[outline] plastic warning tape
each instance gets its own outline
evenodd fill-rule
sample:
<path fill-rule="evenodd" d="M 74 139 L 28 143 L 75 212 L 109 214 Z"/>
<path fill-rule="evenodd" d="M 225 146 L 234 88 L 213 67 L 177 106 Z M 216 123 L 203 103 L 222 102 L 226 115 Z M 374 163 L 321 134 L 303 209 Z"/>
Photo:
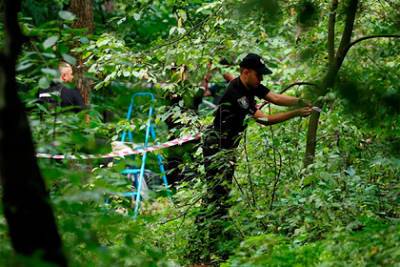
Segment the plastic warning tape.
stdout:
<path fill-rule="evenodd" d="M 62 155 L 54 155 L 43 153 L 37 153 L 36 156 L 38 158 L 63 159 L 95 159 L 104 158 L 123 157 L 131 155 L 140 154 L 147 152 L 151 152 L 170 147 L 183 144 L 190 141 L 200 139 L 200 133 L 195 135 L 190 135 L 175 139 L 164 143 L 151 146 L 147 147 L 138 148 L 136 149 L 128 146 L 123 142 L 113 142 L 113 149 L 114 151 L 107 154 L 99 155 L 72 155 L 68 154 Z"/>

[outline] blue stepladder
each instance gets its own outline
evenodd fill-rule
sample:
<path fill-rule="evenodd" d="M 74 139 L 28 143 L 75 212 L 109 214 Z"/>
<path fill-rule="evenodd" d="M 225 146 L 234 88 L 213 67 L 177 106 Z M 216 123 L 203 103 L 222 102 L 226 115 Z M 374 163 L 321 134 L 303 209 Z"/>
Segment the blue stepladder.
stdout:
<path fill-rule="evenodd" d="M 148 147 L 150 136 L 154 142 L 156 140 L 156 136 L 155 127 L 152 122 L 152 118 L 154 114 L 154 108 L 155 98 L 153 94 L 149 92 L 137 92 L 132 95 L 126 118 L 129 122 L 132 118 L 132 114 L 136 103 L 135 100 L 139 98 L 147 98 L 150 100 L 149 107 L 145 129 L 145 136 L 144 145 L 134 149 L 142 149 L 144 150 L 142 155 L 140 167 L 141 168 L 129 167 L 122 171 L 122 174 L 130 175 L 134 177 L 135 185 L 136 185 L 132 192 L 127 192 L 119 194 L 126 197 L 130 197 L 135 200 L 134 217 L 135 219 L 139 213 L 141 199 L 141 195 L 143 187 L 145 170 L 146 165 L 147 155 L 146 148 Z M 167 195 L 170 196 L 170 192 L 166 175 L 165 169 L 163 163 L 163 159 L 160 153 L 156 153 L 157 161 L 163 183 L 167 191 Z M 121 137 L 121 142 L 126 142 L 126 138 L 131 143 L 133 143 L 133 132 L 130 130 L 123 130 Z M 160 143 L 156 142 L 157 146 Z"/>

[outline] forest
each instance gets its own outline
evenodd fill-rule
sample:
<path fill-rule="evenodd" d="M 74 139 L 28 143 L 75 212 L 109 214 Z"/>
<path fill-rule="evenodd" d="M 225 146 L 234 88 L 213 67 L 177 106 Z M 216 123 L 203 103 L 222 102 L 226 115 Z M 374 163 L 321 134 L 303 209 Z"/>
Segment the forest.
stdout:
<path fill-rule="evenodd" d="M 400 1 L 395 0 L 5 0 L 0 0 L 0 266 L 284 266 L 400 266 Z"/>

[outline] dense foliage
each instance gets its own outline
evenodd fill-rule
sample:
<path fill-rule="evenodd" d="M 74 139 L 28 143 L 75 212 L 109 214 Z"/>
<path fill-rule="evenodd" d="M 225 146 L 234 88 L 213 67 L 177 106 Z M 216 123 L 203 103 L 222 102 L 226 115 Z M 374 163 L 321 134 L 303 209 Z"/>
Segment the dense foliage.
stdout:
<path fill-rule="evenodd" d="M 155 123 L 159 142 L 164 142 L 172 136 L 202 132 L 212 120 L 212 110 L 202 105 L 198 114 L 187 108 L 185 97 L 194 95 L 207 71 L 207 64 L 211 59 L 214 65 L 223 58 L 232 63 L 230 70 L 234 72 L 240 59 L 249 52 L 262 53 L 274 73 L 263 83 L 278 93 L 289 84 L 301 81 L 320 84 L 327 70 L 328 60 L 327 44 L 330 1 L 297 0 L 283 1 L 271 0 L 137 1 L 133 4 L 124 0 L 93 1 L 95 16 L 95 32 L 89 35 L 72 25 L 76 17 L 68 9 L 68 1 L 55 0 L 39 1 L 23 1 L 20 23 L 29 40 L 24 46 L 17 69 L 20 94 L 29 110 L 29 116 L 37 151 L 56 154 L 96 154 L 110 151 L 112 141 L 118 140 L 123 130 L 143 131 L 145 118 L 140 116 L 131 121 L 124 119 L 132 93 L 145 90 L 157 95 Z M 294 86 L 286 93 L 324 102 L 320 119 L 315 160 L 313 164 L 303 167 L 308 119 L 296 119 L 274 126 L 263 127 L 251 120 L 237 152 L 238 161 L 232 186 L 230 215 L 234 223 L 235 236 L 230 240 L 221 240 L 220 250 L 232 254 L 226 262 L 221 262 L 217 255 L 211 255 L 215 263 L 225 266 L 396 266 L 400 264 L 400 115 L 400 90 L 398 86 L 400 57 L 400 44 L 398 38 L 372 38 L 358 43 L 349 50 L 334 86 L 323 92 L 314 86 Z M 112 195 L 130 189 L 130 181 L 120 173 L 126 166 L 137 164 L 138 159 L 124 158 L 112 161 L 96 160 L 61 160 L 38 159 L 49 189 L 65 251 L 71 266 L 183 266 L 191 264 L 190 249 L 202 249 L 202 245 L 190 239 L 202 196 L 207 193 L 203 182 L 202 147 L 193 148 L 191 157 L 185 156 L 180 170 L 190 178 L 177 185 L 170 199 L 164 190 L 155 190 L 143 204 L 140 216 L 132 220 L 132 200 Z M 88 70 L 87 76 L 93 83 L 90 108 L 78 114 L 61 113 L 61 109 L 52 110 L 35 102 L 38 91 L 49 86 L 50 81 L 57 76 L 57 64 L 61 59 L 76 66 L 80 54 Z M 369 0 L 359 3 L 352 40 L 365 36 L 400 34 L 400 7 L 396 0 L 378 1 Z M 15 257 L 9 241 L 5 219 L 0 216 L 0 266 L 12 266 L 20 262 L 28 264 L 40 264 L 34 259 Z M 336 20 L 336 47 L 340 42 L 349 1 L 339 1 Z M 167 99 L 172 93 L 183 97 L 172 109 Z M 170 129 L 165 121 L 171 115 L 180 126 Z M 184 64 L 188 67 L 187 80 L 183 81 L 179 68 Z M 265 113 L 280 111 L 279 107 L 267 105 L 262 109 Z M 157 170 L 156 158 L 151 156 L 148 168 Z M 113 112 L 113 118 L 105 123 L 103 117 L 105 112 Z M 175 151 L 166 148 L 160 152 L 166 157 Z M 214 78 L 215 82 L 223 81 L 217 74 Z"/>

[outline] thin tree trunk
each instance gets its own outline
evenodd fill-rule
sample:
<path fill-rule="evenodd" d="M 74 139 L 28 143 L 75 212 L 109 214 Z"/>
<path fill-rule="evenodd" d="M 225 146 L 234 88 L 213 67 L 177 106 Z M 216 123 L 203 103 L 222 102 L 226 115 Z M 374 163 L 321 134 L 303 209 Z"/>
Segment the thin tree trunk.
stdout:
<path fill-rule="evenodd" d="M 71 12 L 73 12 L 77 17 L 77 19 L 73 25 L 73 27 L 78 28 L 86 28 L 88 34 L 93 33 L 94 28 L 93 5 L 93 0 L 71 0 L 70 5 Z M 81 94 L 84 101 L 85 105 L 90 105 L 90 93 L 92 85 L 90 81 L 86 78 L 84 76 L 88 69 L 84 65 L 84 60 L 82 60 L 81 55 L 77 55 L 77 61 L 78 63 L 77 68 L 74 69 L 74 76 L 77 82 L 77 87 Z"/>
<path fill-rule="evenodd" d="M 354 23 L 358 5 L 358 0 L 350 0 L 347 8 L 347 12 L 344 31 L 343 30 L 341 41 L 335 57 L 331 63 L 328 67 L 328 71 L 323 81 L 321 86 L 322 92 L 327 92 L 328 89 L 333 87 L 338 73 L 341 66 L 346 55 L 346 50 L 350 43 L 354 25 Z M 304 167 L 306 167 L 314 162 L 316 147 L 316 139 L 317 133 L 320 114 L 315 112 L 311 115 L 308 128 L 307 137 L 306 151 L 304 161 Z M 327 30 L 330 32 L 334 29 L 334 25 L 328 25 L 329 29 Z M 316 104 L 317 106 L 322 107 L 323 103 L 321 102 Z M 335 23 L 335 20 L 330 20 L 329 19 L 330 23 Z M 334 7 L 335 0 L 333 0 L 333 4 L 332 7 Z M 329 45 L 331 50 L 332 43 Z M 327 52 L 332 54 L 332 51 Z M 330 39 L 329 42 L 333 42 Z"/>
<path fill-rule="evenodd" d="M 62 250 L 62 245 L 53 214 L 49 201 L 49 195 L 37 164 L 30 129 L 23 105 L 18 97 L 15 75 L 16 61 L 25 38 L 22 34 L 17 19 L 17 14 L 20 8 L 20 1 L 10 0 L 4 1 L 5 9 L 5 39 L 4 52 L 0 54 L 0 175 L 3 192 L 2 199 L 5 217 L 8 225 L 10 238 L 14 249 L 17 253 L 27 256 L 38 256 L 45 261 L 60 266 L 68 266 Z"/>
<path fill-rule="evenodd" d="M 328 52 L 329 66 L 333 65 L 334 64 L 335 56 L 335 31 L 336 15 L 336 11 L 338 4 L 338 0 L 332 0 L 331 8 L 329 17 L 328 28 L 328 44 L 327 49 L 328 47 Z"/>

